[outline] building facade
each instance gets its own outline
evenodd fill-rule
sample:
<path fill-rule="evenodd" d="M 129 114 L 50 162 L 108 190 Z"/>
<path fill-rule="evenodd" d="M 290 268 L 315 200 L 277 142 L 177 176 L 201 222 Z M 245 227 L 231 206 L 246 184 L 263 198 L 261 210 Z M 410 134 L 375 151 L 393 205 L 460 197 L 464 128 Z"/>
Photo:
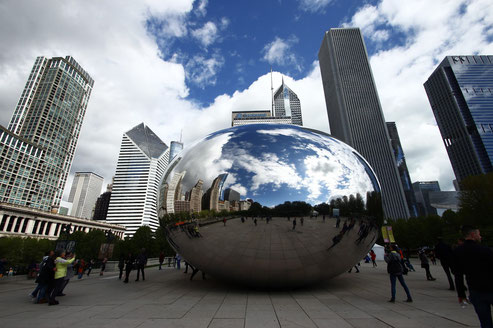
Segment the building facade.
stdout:
<path fill-rule="evenodd" d="M 93 210 L 102 188 L 104 178 L 92 172 L 76 172 L 74 178 L 69 196 L 68 201 L 72 203 L 72 208 L 69 214 L 72 216 L 89 219 L 93 217 Z"/>
<path fill-rule="evenodd" d="M 40 238 L 56 240 L 63 231 L 69 230 L 73 232 L 77 231 L 88 232 L 95 229 L 105 231 L 110 231 L 119 238 L 123 238 L 125 230 L 123 226 L 111 224 L 54 213 L 39 210 L 27 207 L 4 203 L 0 203 L 0 237 L 23 237 Z"/>
<path fill-rule="evenodd" d="M 430 193 L 435 192 L 440 192 L 440 187 L 438 181 L 419 181 L 412 184 L 415 195 L 416 200 L 418 207 L 418 212 L 419 216 L 437 215 L 437 209 L 431 205 L 430 197 Z"/>
<path fill-rule="evenodd" d="M 261 124 L 265 123 L 278 124 L 292 124 L 291 116 L 276 117 L 271 115 L 271 111 L 265 110 L 261 110 L 255 111 L 232 111 L 232 126 L 236 126 L 250 124 Z"/>
<path fill-rule="evenodd" d="M 393 151 L 400 178 L 404 192 L 410 215 L 413 217 L 418 217 L 418 210 L 410 176 L 407 166 L 403 150 L 401 145 L 399 136 L 397 128 L 395 122 L 386 122 L 386 124 L 390 139 Z"/>
<path fill-rule="evenodd" d="M 54 188 L 49 192 L 46 191 L 51 186 L 44 184 L 43 179 L 44 173 L 46 169 L 45 156 L 45 150 L 41 147 L 33 143 L 14 134 L 0 125 L 0 202 L 36 208 L 45 210 L 49 209 L 52 203 L 52 199 L 48 196 L 56 191 Z"/>
<path fill-rule="evenodd" d="M 493 170 L 493 56 L 447 56 L 439 65 L 424 84 L 425 89 L 439 128 L 456 177 L 459 182 L 468 176 L 492 172 Z"/>
<path fill-rule="evenodd" d="M 157 214 L 159 184 L 164 174 L 169 161 L 169 150 L 166 144 L 145 125 L 141 123 L 123 135 L 107 216 L 106 222 L 126 226 L 126 236 L 132 236 L 139 227 L 147 225 L 154 231 L 160 226 Z"/>
<path fill-rule="evenodd" d="M 53 57 L 50 59 L 39 56 L 36 60 L 8 127 L 9 131 L 23 139 L 42 148 L 44 153 L 44 165 L 43 174 L 37 177 L 38 190 L 36 196 L 25 201 L 32 207 L 47 210 L 59 206 L 65 185 L 70 169 L 77 144 L 80 130 L 94 82 L 87 72 L 71 57 Z"/>
<path fill-rule="evenodd" d="M 274 94 L 274 116 L 279 118 L 286 117 L 291 117 L 291 124 L 303 126 L 302 117 L 300 101 L 297 95 L 284 83 L 284 79 L 282 79 L 282 85 L 278 88 Z"/>
<path fill-rule="evenodd" d="M 369 63 L 363 38 L 358 28 L 337 28 L 326 32 L 318 54 L 331 134 L 356 149 L 369 163 L 374 170 L 380 182 L 384 212 L 385 216 L 391 218 L 409 218 L 409 211 L 390 143 L 384 117 Z"/>

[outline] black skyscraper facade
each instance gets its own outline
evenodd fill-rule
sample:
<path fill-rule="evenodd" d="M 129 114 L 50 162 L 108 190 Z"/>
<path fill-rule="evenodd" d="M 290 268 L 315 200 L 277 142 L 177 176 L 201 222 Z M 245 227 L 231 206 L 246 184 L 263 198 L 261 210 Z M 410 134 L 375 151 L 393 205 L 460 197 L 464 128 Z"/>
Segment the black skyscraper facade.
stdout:
<path fill-rule="evenodd" d="M 493 171 L 493 56 L 447 56 L 434 71 L 424 85 L 446 149 L 456 177 L 459 182 L 468 176 L 486 173 Z"/>
<path fill-rule="evenodd" d="M 409 218 L 409 213 L 407 204 L 392 150 L 384 118 L 369 63 L 363 38 L 358 28 L 337 28 L 326 32 L 318 54 L 331 133 L 334 136 L 355 148 L 369 163 L 375 171 L 380 182 L 382 190 L 382 198 L 385 217 L 392 218 Z"/>

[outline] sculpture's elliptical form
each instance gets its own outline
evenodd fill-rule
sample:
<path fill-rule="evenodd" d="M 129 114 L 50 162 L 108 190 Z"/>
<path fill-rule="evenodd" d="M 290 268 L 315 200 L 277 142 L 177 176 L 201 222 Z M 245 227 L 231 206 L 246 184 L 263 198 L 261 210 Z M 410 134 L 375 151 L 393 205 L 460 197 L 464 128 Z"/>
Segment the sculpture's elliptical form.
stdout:
<path fill-rule="evenodd" d="M 377 217 L 381 217 L 380 190 L 377 178 L 367 163 L 354 149 L 325 133 L 291 125 L 258 124 L 240 126 L 219 131 L 211 134 L 179 154 L 171 164 L 162 182 L 159 199 L 159 214 L 166 229 L 168 241 L 183 258 L 195 267 L 220 279 L 261 287 L 292 287 L 315 283 L 335 276 L 347 270 L 364 257 L 376 240 L 379 229 Z M 329 204 L 333 199 L 343 214 L 338 225 L 336 218 L 320 213 L 316 216 L 310 215 L 305 202 L 314 206 L 324 202 Z M 191 219 L 198 216 L 197 212 L 204 209 L 232 212 L 226 220 Z M 191 220 L 173 220 L 172 213 L 187 211 Z M 248 210 L 240 214 L 234 214 L 239 210 Z"/>

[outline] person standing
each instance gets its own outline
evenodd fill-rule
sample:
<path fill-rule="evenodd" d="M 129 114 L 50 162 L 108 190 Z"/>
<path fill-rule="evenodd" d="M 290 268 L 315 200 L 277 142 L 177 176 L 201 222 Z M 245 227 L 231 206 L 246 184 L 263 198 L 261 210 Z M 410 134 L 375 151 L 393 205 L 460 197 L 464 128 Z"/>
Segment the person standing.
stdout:
<path fill-rule="evenodd" d="M 296 224 L 296 218 L 294 218 L 292 222 L 292 230 L 295 230 L 296 226 L 297 222 Z"/>
<path fill-rule="evenodd" d="M 409 290 L 405 282 L 403 275 L 403 270 L 399 253 L 398 254 L 394 245 L 390 245 L 390 251 L 386 254 L 384 258 L 387 265 L 387 272 L 389 273 L 391 284 L 391 298 L 388 302 L 395 303 L 396 287 L 396 280 L 398 280 L 406 293 L 407 297 L 406 302 L 411 302 L 413 301 Z"/>
<path fill-rule="evenodd" d="M 125 261 L 125 278 L 124 283 L 128 283 L 130 274 L 133 268 L 134 263 L 134 259 L 132 253 L 129 253 Z"/>
<path fill-rule="evenodd" d="M 121 280 L 123 273 L 125 265 L 125 256 L 122 254 L 121 253 L 119 260 L 118 266 L 119 270 L 119 280 Z"/>
<path fill-rule="evenodd" d="M 453 254 L 456 273 L 465 275 L 469 290 L 470 296 L 470 300 L 473 305 L 481 324 L 481 328 L 489 328 L 493 327 L 493 323 L 491 313 L 491 307 L 493 303 L 493 251 L 489 248 L 480 244 L 481 238 L 479 229 L 469 226 L 461 228 L 465 239 L 464 243 L 456 248 Z M 464 286 L 457 285 L 458 292 L 463 292 Z"/>
<path fill-rule="evenodd" d="M 101 267 L 100 274 L 98 275 L 103 276 L 103 274 L 105 270 L 107 261 L 109 260 L 105 257 L 102 262 Z"/>
<path fill-rule="evenodd" d="M 429 268 L 430 268 L 428 259 L 425 253 L 424 249 L 423 249 L 419 251 L 419 256 L 421 263 L 421 268 L 424 268 L 426 272 L 426 276 L 427 280 L 432 281 L 436 280 L 436 279 L 432 277 L 431 273 Z"/>
<path fill-rule="evenodd" d="M 177 269 L 180 270 L 181 266 L 180 267 L 181 259 L 182 259 L 180 255 L 181 254 L 177 254 L 176 253 L 175 258 L 177 265 Z"/>
<path fill-rule="evenodd" d="M 86 264 L 84 260 L 82 259 L 80 259 L 77 271 L 78 275 L 78 279 L 82 279 L 82 278 L 84 274 Z"/>
<path fill-rule="evenodd" d="M 376 260 L 376 254 L 373 250 L 372 248 L 370 251 L 370 256 L 373 266 L 373 267 L 377 267 Z"/>
<path fill-rule="evenodd" d="M 137 264 L 137 277 L 135 281 L 139 281 L 140 276 L 140 272 L 142 272 L 142 280 L 145 281 L 145 275 L 144 270 L 145 266 L 147 263 L 147 257 L 145 253 L 145 248 L 142 248 L 141 252 L 138 256 L 136 260 Z"/>
<path fill-rule="evenodd" d="M 56 300 L 56 296 L 60 293 L 63 287 L 64 283 L 64 279 L 67 273 L 67 265 L 73 263 L 75 259 L 75 255 L 69 259 L 65 259 L 66 254 L 65 251 L 57 250 L 56 253 L 56 257 L 55 261 L 56 269 L 54 276 L 54 287 L 51 292 L 49 298 L 49 305 L 57 305 L 58 301 Z"/>
<path fill-rule="evenodd" d="M 165 255 L 163 251 L 161 251 L 159 257 L 159 270 L 162 270 L 162 265 L 164 261 Z"/>
<path fill-rule="evenodd" d="M 452 277 L 450 269 L 452 268 L 453 255 L 451 247 L 443 242 L 442 238 L 438 238 L 438 242 L 435 247 L 436 258 L 438 258 L 443 269 L 446 274 L 449 284 L 449 290 L 455 290 L 455 286 Z"/>

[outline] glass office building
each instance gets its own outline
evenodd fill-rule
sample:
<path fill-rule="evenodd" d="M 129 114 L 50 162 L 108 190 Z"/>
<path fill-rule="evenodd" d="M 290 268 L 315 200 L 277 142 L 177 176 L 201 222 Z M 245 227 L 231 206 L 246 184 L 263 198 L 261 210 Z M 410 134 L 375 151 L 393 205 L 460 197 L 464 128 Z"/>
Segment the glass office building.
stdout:
<path fill-rule="evenodd" d="M 402 148 L 397 128 L 395 122 L 386 122 L 387 128 L 389 135 L 394 155 L 400 178 L 404 192 L 410 214 L 413 218 L 418 216 L 418 211 L 414 192 L 412 186 L 412 184 L 403 149 Z"/>
<path fill-rule="evenodd" d="M 21 139 L 37 146 L 43 150 L 44 161 L 42 173 L 34 176 L 35 193 L 28 192 L 28 199 L 25 199 L 24 205 L 44 210 L 49 210 L 59 206 L 67 178 L 70 170 L 87 106 L 94 82 L 87 72 L 69 55 L 64 58 L 56 57 L 49 59 L 45 57 L 38 57 L 35 62 L 7 129 Z M 8 162 L 15 159 L 13 154 L 12 156 L 3 158 L 1 165 L 8 166 Z M 16 171 L 15 175 L 22 175 L 22 171 Z M 30 148 L 26 145 L 23 149 Z"/>
<path fill-rule="evenodd" d="M 467 176 L 485 173 L 493 171 L 493 56 L 447 56 L 434 71 L 424 85 L 455 174 L 459 182 Z"/>

